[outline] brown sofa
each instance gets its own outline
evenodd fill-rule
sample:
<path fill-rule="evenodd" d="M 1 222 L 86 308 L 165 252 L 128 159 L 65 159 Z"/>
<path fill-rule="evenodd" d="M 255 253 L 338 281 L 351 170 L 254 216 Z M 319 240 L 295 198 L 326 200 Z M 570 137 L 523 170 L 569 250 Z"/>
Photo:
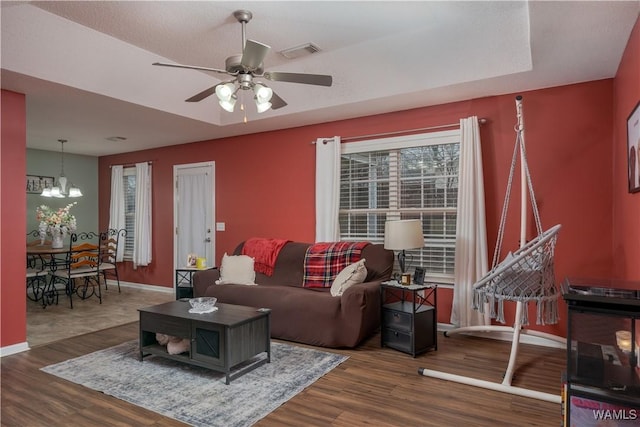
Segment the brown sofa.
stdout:
<path fill-rule="evenodd" d="M 197 272 L 193 277 L 194 297 L 211 296 L 218 298 L 219 302 L 271 309 L 271 337 L 325 347 L 355 347 L 365 338 L 378 330 L 380 323 L 380 282 L 389 279 L 393 268 L 393 252 L 384 249 L 382 244 L 368 244 L 362 251 L 362 258 L 366 259 L 367 276 L 364 283 L 351 286 L 340 296 L 335 297 L 331 295 L 328 288 L 303 288 L 304 263 L 305 253 L 310 244 L 297 242 L 288 242 L 280 250 L 271 276 L 256 272 L 256 286 L 225 284 L 214 284 L 219 277 L 219 270 L 206 270 Z M 240 255 L 243 244 L 239 244 L 234 253 Z"/>

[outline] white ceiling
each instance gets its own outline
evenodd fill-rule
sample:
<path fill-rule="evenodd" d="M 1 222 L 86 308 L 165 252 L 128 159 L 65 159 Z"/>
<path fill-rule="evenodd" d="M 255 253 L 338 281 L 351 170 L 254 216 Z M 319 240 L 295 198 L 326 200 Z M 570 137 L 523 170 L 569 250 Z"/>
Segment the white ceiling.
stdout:
<path fill-rule="evenodd" d="M 27 148 L 59 151 L 58 138 L 67 139 L 66 152 L 99 156 L 344 119 L 482 97 L 613 77 L 640 9 L 640 1 L 467 1 L 374 1 L 289 1 L 206 1 L 45 1 L 1 3 L 1 88 L 27 94 Z M 333 87 L 326 87 L 266 81 L 289 105 L 258 115 L 252 102 L 246 105 L 247 124 L 239 108 L 232 114 L 220 109 L 214 95 L 198 103 L 185 103 L 187 98 L 219 82 L 223 75 L 192 70 L 151 66 L 152 61 L 171 62 L 223 69 L 226 57 L 241 53 L 241 26 L 231 14 L 238 9 L 251 10 L 254 19 L 246 25 L 247 38 L 272 46 L 264 62 L 266 71 L 282 71 L 333 75 Z M 277 52 L 309 42 L 316 44 L 322 52 L 289 61 Z M 106 139 L 117 135 L 128 138 L 116 143 Z"/>

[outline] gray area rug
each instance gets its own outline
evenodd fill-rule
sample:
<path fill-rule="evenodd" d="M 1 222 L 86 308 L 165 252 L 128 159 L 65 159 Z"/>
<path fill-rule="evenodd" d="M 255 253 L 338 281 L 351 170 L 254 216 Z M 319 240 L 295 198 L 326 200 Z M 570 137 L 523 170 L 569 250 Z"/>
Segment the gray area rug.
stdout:
<path fill-rule="evenodd" d="M 252 425 L 347 359 L 347 356 L 275 342 L 271 342 L 271 361 L 225 385 L 225 378 L 223 374 L 154 356 L 146 356 L 143 363 L 138 360 L 138 341 L 130 341 L 117 346 L 41 368 L 45 372 L 98 391 L 194 426 L 248 426 Z"/>

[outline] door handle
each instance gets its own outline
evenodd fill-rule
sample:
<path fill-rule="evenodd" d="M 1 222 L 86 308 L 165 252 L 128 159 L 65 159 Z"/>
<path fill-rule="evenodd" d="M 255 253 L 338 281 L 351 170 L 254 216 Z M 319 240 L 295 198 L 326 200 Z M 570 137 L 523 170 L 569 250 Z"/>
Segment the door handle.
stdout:
<path fill-rule="evenodd" d="M 211 242 L 211 238 L 209 237 L 208 236 L 205 240 L 205 242 Z"/>

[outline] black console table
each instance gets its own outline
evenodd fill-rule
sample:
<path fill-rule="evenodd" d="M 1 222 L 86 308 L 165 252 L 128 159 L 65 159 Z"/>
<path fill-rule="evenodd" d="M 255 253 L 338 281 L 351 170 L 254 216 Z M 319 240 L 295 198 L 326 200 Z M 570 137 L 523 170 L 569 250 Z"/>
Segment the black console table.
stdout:
<path fill-rule="evenodd" d="M 564 426 L 594 426 L 603 421 L 612 419 L 640 423 L 640 357 L 638 353 L 640 338 L 640 283 L 598 279 L 566 279 L 563 285 L 563 295 L 568 307 L 567 350 L 567 364 L 566 381 L 563 392 L 563 416 Z"/>
<path fill-rule="evenodd" d="M 215 269 L 218 267 L 212 267 L 203 269 L 194 267 L 183 267 L 175 269 L 175 280 L 176 300 L 183 298 L 193 298 L 193 274 L 199 271 L 210 269 Z"/>
<path fill-rule="evenodd" d="M 437 284 L 409 285 L 401 285 L 396 280 L 381 283 L 382 316 L 381 321 L 381 347 L 386 346 L 410 354 L 414 357 L 419 354 L 431 349 L 437 350 Z"/>

